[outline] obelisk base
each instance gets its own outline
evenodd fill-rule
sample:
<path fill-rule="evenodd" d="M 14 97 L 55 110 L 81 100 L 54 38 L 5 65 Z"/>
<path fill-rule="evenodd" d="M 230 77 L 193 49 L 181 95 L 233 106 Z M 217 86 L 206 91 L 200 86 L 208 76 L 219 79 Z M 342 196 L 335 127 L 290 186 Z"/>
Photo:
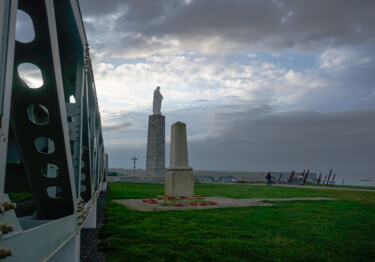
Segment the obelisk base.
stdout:
<path fill-rule="evenodd" d="M 165 195 L 168 196 L 177 196 L 175 197 L 184 196 L 194 196 L 194 172 L 193 174 L 191 167 L 190 169 L 186 169 L 186 168 L 182 170 L 170 168 L 168 168 L 165 175 L 164 185 L 165 189 Z"/>

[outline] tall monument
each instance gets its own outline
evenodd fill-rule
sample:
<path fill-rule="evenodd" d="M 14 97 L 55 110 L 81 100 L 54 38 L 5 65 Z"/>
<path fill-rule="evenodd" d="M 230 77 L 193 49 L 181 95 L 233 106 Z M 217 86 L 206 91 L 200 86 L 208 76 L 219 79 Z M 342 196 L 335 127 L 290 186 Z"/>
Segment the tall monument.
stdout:
<path fill-rule="evenodd" d="M 153 176 L 164 176 L 165 172 L 165 117 L 161 113 L 161 106 L 163 98 L 160 92 L 160 87 L 157 87 L 154 92 L 153 101 L 153 115 L 149 115 L 148 134 L 147 148 L 146 167 L 146 175 Z"/>

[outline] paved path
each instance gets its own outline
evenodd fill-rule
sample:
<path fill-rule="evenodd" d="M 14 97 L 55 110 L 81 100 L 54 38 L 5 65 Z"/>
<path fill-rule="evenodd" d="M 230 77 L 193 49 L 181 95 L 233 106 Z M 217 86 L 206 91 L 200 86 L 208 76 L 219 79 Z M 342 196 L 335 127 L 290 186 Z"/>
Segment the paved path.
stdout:
<path fill-rule="evenodd" d="M 217 202 L 217 205 L 193 206 L 176 207 L 174 206 L 163 206 L 156 204 L 151 204 L 143 202 L 143 199 L 124 199 L 114 200 L 114 201 L 127 207 L 134 210 L 141 211 L 159 211 L 182 210 L 195 210 L 219 208 L 243 207 L 256 206 L 273 206 L 274 204 L 262 202 L 263 201 L 287 201 L 306 200 L 310 201 L 323 200 L 335 200 L 331 198 L 319 197 L 312 197 L 290 198 L 270 198 L 248 199 L 238 199 L 222 197 L 205 197 L 205 201 L 212 201 Z"/>

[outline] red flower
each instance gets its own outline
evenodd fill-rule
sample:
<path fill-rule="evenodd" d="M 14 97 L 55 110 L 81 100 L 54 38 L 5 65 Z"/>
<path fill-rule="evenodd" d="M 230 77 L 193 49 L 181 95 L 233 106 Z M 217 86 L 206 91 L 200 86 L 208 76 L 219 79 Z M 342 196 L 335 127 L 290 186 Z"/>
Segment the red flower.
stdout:
<path fill-rule="evenodd" d="M 200 205 L 207 205 L 207 203 L 200 203 Z"/>
<path fill-rule="evenodd" d="M 211 205 L 217 205 L 217 202 L 212 201 L 210 204 Z"/>
<path fill-rule="evenodd" d="M 197 206 L 199 204 L 195 203 L 190 203 L 190 206 Z"/>
<path fill-rule="evenodd" d="M 175 199 L 175 197 L 173 196 L 168 196 L 168 199 Z"/>

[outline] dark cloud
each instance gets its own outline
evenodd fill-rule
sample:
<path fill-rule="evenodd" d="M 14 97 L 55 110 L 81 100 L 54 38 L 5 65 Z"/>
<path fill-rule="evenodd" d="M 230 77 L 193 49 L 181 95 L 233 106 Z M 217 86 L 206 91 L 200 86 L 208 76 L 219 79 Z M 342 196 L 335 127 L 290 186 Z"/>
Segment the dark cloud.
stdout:
<path fill-rule="evenodd" d="M 212 109 L 202 110 L 189 109 L 183 118 L 181 112 L 177 111 L 167 113 L 166 133 L 167 138 L 170 134 L 170 125 L 177 120 L 181 120 L 187 124 L 189 155 L 189 163 L 194 169 L 252 171 L 286 171 L 308 169 L 312 172 L 326 174 L 331 168 L 337 175 L 337 182 L 344 178 L 347 183 L 357 184 L 360 179 L 375 179 L 375 165 L 373 159 L 375 152 L 375 121 L 375 110 L 353 110 L 337 112 L 297 111 L 276 112 L 263 103 L 250 107 L 244 111 L 222 114 Z M 144 130 L 142 146 L 129 148 L 125 144 L 122 149 L 118 146 L 113 148 L 106 146 L 110 156 L 110 167 L 126 167 L 131 165 L 131 158 L 135 153 L 139 160 L 137 166 L 145 168 L 146 130 Z M 170 158 L 168 141 L 166 141 L 166 159 Z M 128 160 L 124 162 L 124 156 Z"/>
<path fill-rule="evenodd" d="M 351 179 L 352 183 L 362 177 L 375 178 L 374 170 L 375 165 L 372 159 L 375 154 L 375 122 L 369 119 L 375 119 L 375 110 L 364 110 L 326 113 L 310 111 L 295 111 L 269 114 L 262 117 L 254 118 L 254 112 L 250 110 L 246 112 L 234 114 L 229 117 L 217 117 L 215 127 L 217 131 L 217 137 L 207 140 L 203 143 L 194 141 L 189 143 L 189 156 L 193 167 L 197 169 L 209 169 L 213 167 L 223 170 L 242 170 L 263 171 L 267 170 L 280 171 L 301 170 L 309 168 L 315 172 L 327 172 L 332 168 L 341 177 Z"/>
<path fill-rule="evenodd" d="M 145 45 L 149 46 L 160 45 L 155 39 L 161 39 L 166 36 L 172 39 L 178 39 L 182 45 L 186 47 L 197 45 L 214 37 L 220 38 L 224 46 L 233 45 L 233 50 L 252 48 L 280 51 L 286 49 L 292 48 L 302 51 L 307 50 L 318 49 L 322 47 L 361 44 L 375 44 L 375 25 L 372 20 L 375 15 L 375 2 L 368 0 L 353 1 L 349 0 L 291 1 L 267 1 L 219 0 L 211 1 L 207 0 L 189 1 L 162 0 L 158 1 L 139 0 L 117 1 L 95 1 L 81 0 L 82 11 L 84 16 L 100 16 L 116 12 L 121 8 L 125 10 L 122 14 L 115 18 L 115 33 L 122 33 L 127 36 L 122 39 L 123 47 L 129 49 L 135 45 L 141 46 Z M 130 42 L 127 38 L 134 39 Z"/>
<path fill-rule="evenodd" d="M 195 100 L 191 102 L 198 103 L 210 102 L 212 100 L 204 99 L 197 99 L 199 100 Z"/>
<path fill-rule="evenodd" d="M 126 123 L 122 123 L 118 125 L 106 126 L 101 127 L 103 128 L 103 132 L 109 132 L 116 131 L 128 128 L 132 126 L 133 124 L 129 122 L 124 122 Z"/>
<path fill-rule="evenodd" d="M 125 1 L 121 0 L 112 0 L 108 1 L 102 0 L 79 0 L 81 11 L 84 17 L 91 16 L 100 16 L 107 15 L 126 8 Z"/>

